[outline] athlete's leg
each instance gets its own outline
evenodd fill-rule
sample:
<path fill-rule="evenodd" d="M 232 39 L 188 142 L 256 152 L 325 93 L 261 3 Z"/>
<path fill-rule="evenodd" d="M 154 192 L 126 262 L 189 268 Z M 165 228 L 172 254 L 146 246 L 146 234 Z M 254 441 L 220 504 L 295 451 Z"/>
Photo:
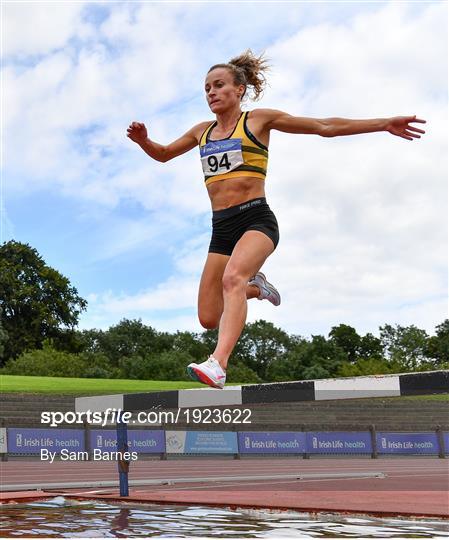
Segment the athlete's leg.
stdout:
<path fill-rule="evenodd" d="M 209 329 L 218 328 L 223 311 L 223 278 L 230 256 L 214 253 L 208 253 L 205 265 L 201 277 L 198 296 L 198 317 L 201 324 L 204 328 Z M 261 290 L 256 286 L 247 284 L 246 291 L 246 295 L 248 299 L 257 297 Z"/>
<path fill-rule="evenodd" d="M 230 258 L 229 256 L 216 253 L 208 253 L 205 265 L 201 277 L 198 296 L 198 317 L 201 324 L 204 328 L 209 329 L 217 328 L 223 311 L 223 302 L 222 279 L 226 266 Z"/>
<path fill-rule="evenodd" d="M 259 231 L 250 230 L 243 235 L 236 245 L 223 273 L 223 313 L 220 321 L 218 341 L 213 357 L 218 360 L 221 366 L 226 369 L 228 359 L 243 329 L 247 314 L 247 290 L 248 280 L 257 273 L 267 258 L 274 250 L 273 241 L 265 234 Z"/>

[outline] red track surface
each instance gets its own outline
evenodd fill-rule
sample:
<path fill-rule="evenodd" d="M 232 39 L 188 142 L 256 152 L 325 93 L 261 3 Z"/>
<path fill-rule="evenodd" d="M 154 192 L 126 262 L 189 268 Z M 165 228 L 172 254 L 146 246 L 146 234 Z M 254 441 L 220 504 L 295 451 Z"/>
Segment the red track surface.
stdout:
<path fill-rule="evenodd" d="M 130 489 L 130 495 L 126 501 L 175 503 L 238 507 L 280 508 L 314 512 L 323 511 L 370 514 L 382 516 L 389 515 L 449 517 L 449 470 L 447 461 L 435 458 L 367 459 L 269 459 L 232 460 L 224 459 L 195 459 L 160 461 L 140 461 L 131 463 L 129 480 L 138 479 L 192 477 L 205 479 L 204 483 L 189 483 L 155 486 L 139 486 Z M 16 461 L 1 463 L 1 484 L 41 483 L 44 490 L 46 482 L 71 482 L 117 480 L 117 464 L 104 462 L 56 462 L 52 464 L 38 461 Z M 207 477 L 249 475 L 269 475 L 293 473 L 309 473 L 364 472 L 383 472 L 387 478 L 369 478 L 321 480 L 260 480 L 207 482 Z M 59 494 L 80 498 L 120 500 L 118 489 L 83 488 L 75 490 L 58 490 Z M 5 501 L 53 496 L 54 492 L 4 492 L 0 498 Z"/>

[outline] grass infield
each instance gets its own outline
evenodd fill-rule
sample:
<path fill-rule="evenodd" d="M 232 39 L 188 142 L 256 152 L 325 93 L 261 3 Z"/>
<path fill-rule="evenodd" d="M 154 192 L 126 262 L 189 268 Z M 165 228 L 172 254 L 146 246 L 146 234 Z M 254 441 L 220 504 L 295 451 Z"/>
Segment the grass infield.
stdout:
<path fill-rule="evenodd" d="M 183 381 L 163 381 L 143 380 L 109 379 L 73 378 L 57 377 L 20 376 L 12 375 L 0 375 L 0 389 L 2 393 L 29 393 L 50 394 L 97 395 L 104 395 L 118 393 L 131 393 L 198 388 L 205 388 L 201 383 Z M 387 398 L 375 398 L 378 399 L 401 399 L 445 401 L 449 401 L 449 394 L 435 394 L 422 396 L 407 396 Z M 237 385 L 240 383 L 232 383 Z"/>
<path fill-rule="evenodd" d="M 204 387 L 205 386 L 197 382 L 179 381 L 167 381 L 112 379 L 77 378 L 55 377 L 24 376 L 8 375 L 0 375 L 0 388 L 2 393 L 31 393 L 54 394 L 95 395 L 104 395 L 118 393 L 133 393 L 183 389 Z"/>

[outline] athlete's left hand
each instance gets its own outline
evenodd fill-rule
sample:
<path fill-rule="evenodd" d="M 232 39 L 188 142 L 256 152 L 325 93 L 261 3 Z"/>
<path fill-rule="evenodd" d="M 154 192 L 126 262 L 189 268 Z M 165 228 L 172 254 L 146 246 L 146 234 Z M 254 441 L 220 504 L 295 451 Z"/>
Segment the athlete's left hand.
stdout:
<path fill-rule="evenodd" d="M 421 119 L 416 118 L 416 115 L 412 116 L 404 116 L 394 117 L 390 119 L 387 125 L 386 130 L 392 134 L 409 140 L 413 140 L 415 138 L 420 138 L 425 131 L 411 125 L 410 124 L 414 122 L 417 123 L 426 123 L 426 121 Z"/>

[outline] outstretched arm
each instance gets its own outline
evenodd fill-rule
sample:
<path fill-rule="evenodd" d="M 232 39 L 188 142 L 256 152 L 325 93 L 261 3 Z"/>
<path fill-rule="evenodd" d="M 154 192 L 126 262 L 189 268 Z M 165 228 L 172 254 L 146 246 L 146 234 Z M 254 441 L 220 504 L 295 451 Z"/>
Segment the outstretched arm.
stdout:
<path fill-rule="evenodd" d="M 162 145 L 149 139 L 146 127 L 143 123 L 136 122 L 132 122 L 127 130 L 127 137 L 138 144 L 149 156 L 158 161 L 165 162 L 187 152 L 193 148 L 198 144 L 199 137 L 209 123 L 210 122 L 204 122 L 195 126 L 178 139 L 168 145 Z"/>
<path fill-rule="evenodd" d="M 324 137 L 331 137 L 347 135 L 351 135 L 381 131 L 387 131 L 394 135 L 410 140 L 421 137 L 419 136 L 426 132 L 410 124 L 412 123 L 425 123 L 425 120 L 419 119 L 414 116 L 402 116 L 380 119 L 355 120 L 342 118 L 332 118 L 320 119 L 301 117 L 295 117 L 281 111 L 266 109 L 259 109 L 260 113 L 263 118 L 266 129 L 267 128 L 289 133 L 306 134 L 317 134 Z"/>

